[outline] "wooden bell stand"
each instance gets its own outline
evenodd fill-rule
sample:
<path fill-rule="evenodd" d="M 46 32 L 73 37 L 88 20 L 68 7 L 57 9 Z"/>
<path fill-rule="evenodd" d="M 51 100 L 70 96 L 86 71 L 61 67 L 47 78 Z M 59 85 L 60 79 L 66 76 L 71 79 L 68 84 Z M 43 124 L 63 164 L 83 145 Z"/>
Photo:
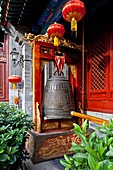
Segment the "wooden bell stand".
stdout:
<path fill-rule="evenodd" d="M 39 41 L 35 41 L 33 47 L 33 120 L 36 126 L 35 126 L 33 131 L 29 131 L 30 137 L 29 141 L 27 142 L 26 147 L 29 153 L 33 163 L 35 163 L 62 156 L 65 154 L 69 154 L 71 153 L 69 150 L 71 146 L 72 141 L 74 141 L 78 143 L 80 142 L 78 136 L 71 131 L 73 127 L 73 123 L 77 122 L 75 116 L 71 119 L 49 120 L 44 120 L 44 118 L 41 114 L 42 110 L 43 87 L 43 68 L 46 62 L 50 61 L 54 61 L 55 52 L 56 48 L 53 44 L 48 43 Z M 76 80 L 76 86 L 77 84 L 77 72 L 76 69 L 72 69 L 76 72 L 75 74 L 76 78 L 72 76 L 72 73 L 70 74 L 71 78 L 71 82 L 73 93 L 75 84 L 74 80 Z M 70 56 L 65 55 L 65 62 L 69 65 L 74 64 L 74 60 L 71 58 L 68 57 Z"/>
<path fill-rule="evenodd" d="M 53 45 L 54 44 L 50 44 L 42 42 L 35 41 L 34 45 L 33 54 L 33 120 L 36 126 L 35 125 L 35 130 L 40 133 L 41 132 L 43 132 L 49 130 L 49 131 L 52 130 L 62 129 L 63 125 L 63 121 L 66 125 L 67 122 L 67 128 L 69 128 L 69 131 L 72 127 L 73 121 L 75 122 L 75 119 L 69 120 L 68 118 L 66 121 L 60 120 L 51 120 L 53 121 L 48 120 L 44 120 L 43 116 L 41 116 L 42 109 L 43 93 L 43 75 L 42 71 L 45 64 L 46 63 L 50 61 L 54 61 L 55 55 L 56 46 L 55 48 Z M 74 61 L 65 55 L 65 63 L 69 64 L 67 65 L 74 63 Z M 74 83 L 72 81 L 74 81 L 74 77 L 73 80 L 72 79 L 72 73 L 71 76 L 71 80 L 70 80 L 71 85 L 74 86 Z M 74 94 L 74 87 L 73 88 L 72 86 L 72 88 Z"/>

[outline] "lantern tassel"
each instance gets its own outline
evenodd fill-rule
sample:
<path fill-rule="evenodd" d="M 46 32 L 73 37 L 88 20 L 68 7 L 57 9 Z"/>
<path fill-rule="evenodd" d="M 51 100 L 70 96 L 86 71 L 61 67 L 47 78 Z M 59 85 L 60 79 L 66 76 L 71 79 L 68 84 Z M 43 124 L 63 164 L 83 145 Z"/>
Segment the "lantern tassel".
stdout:
<path fill-rule="evenodd" d="M 71 23 L 71 31 L 75 33 L 75 37 L 77 37 L 77 20 L 74 18 L 72 18 Z"/>
<path fill-rule="evenodd" d="M 14 90 L 18 88 L 17 87 L 16 83 L 13 83 L 13 87 L 12 87 Z"/>
<path fill-rule="evenodd" d="M 58 46 L 59 44 L 59 40 L 55 35 L 54 40 L 54 46 Z"/>

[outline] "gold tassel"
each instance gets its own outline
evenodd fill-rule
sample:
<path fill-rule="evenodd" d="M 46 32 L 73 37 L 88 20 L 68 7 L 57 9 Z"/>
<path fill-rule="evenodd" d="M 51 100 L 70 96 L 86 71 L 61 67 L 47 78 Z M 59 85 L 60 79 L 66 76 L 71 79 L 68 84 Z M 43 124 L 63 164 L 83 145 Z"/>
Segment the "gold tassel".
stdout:
<path fill-rule="evenodd" d="M 71 31 L 77 31 L 77 20 L 74 18 L 72 18 L 71 23 Z"/>
<path fill-rule="evenodd" d="M 13 83 L 13 87 L 11 88 L 16 89 L 17 89 L 17 87 L 16 83 Z"/>
<path fill-rule="evenodd" d="M 71 23 L 71 31 L 74 32 L 75 32 L 75 37 L 77 37 L 77 20 L 74 18 L 72 18 Z"/>
<path fill-rule="evenodd" d="M 59 40 L 55 35 L 54 40 L 54 46 L 58 46 L 59 44 Z"/>

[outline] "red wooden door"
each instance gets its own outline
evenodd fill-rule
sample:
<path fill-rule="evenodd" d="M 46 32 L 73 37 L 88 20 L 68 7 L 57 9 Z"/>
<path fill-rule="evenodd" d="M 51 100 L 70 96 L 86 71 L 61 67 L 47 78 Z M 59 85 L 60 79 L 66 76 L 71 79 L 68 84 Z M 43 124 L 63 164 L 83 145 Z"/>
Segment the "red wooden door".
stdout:
<path fill-rule="evenodd" d="M 2 48 L 0 51 L 0 102 L 10 101 L 9 100 L 9 91 L 8 76 L 8 35 L 5 35 L 4 46 L 4 50 L 3 48 L 4 54 L 2 52 Z"/>
<path fill-rule="evenodd" d="M 92 42 L 90 44 L 90 52 L 88 58 L 89 67 L 87 77 L 87 96 L 88 94 L 87 100 L 88 98 L 87 105 L 87 110 L 96 111 L 106 112 L 109 113 L 113 113 L 113 33 L 112 29 L 108 28 L 104 30 L 101 30 L 101 32 L 99 32 L 97 36 L 94 37 Z"/>

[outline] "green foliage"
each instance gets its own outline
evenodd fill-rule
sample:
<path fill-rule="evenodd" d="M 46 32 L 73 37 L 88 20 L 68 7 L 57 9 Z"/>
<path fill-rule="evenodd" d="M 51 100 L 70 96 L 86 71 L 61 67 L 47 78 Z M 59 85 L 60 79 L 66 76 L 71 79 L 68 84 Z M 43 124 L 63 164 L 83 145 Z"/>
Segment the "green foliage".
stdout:
<path fill-rule="evenodd" d="M 81 143 L 79 144 L 72 142 L 72 146 L 70 150 L 74 152 L 75 153 L 71 156 L 64 155 L 64 159 L 60 159 L 60 163 L 65 167 L 65 170 L 112 170 L 113 168 L 113 120 L 110 119 L 109 124 L 103 123 L 103 125 L 98 127 L 97 130 L 103 134 L 99 136 L 95 131 L 93 132 L 88 136 L 86 134 L 87 132 L 88 122 L 86 119 L 84 122 L 82 126 L 83 127 L 81 127 L 75 123 L 74 124 L 74 128 L 72 129 L 81 139 Z"/>
<path fill-rule="evenodd" d="M 11 105 L 11 106 L 7 103 L 0 103 L 0 170 L 10 170 L 14 169 L 12 168 L 14 164 L 17 164 L 21 165 L 23 160 L 25 160 L 28 156 L 28 154 L 26 150 L 25 149 L 25 142 L 28 137 L 28 129 L 34 128 L 33 127 L 34 125 L 29 115 L 24 113 L 22 110 L 18 110 L 16 107 Z"/>

